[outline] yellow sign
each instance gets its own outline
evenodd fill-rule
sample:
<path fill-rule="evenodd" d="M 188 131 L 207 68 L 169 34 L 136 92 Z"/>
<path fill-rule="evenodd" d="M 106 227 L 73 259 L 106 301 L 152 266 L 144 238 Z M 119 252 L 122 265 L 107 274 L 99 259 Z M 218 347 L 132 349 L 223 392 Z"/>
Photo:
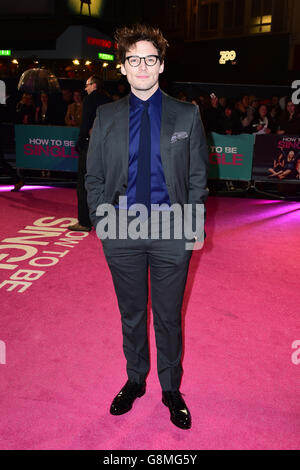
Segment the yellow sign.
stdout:
<path fill-rule="evenodd" d="M 230 60 L 231 61 L 235 60 L 236 56 L 236 51 L 232 50 L 233 51 L 220 51 L 220 58 L 219 62 L 220 64 L 224 64 L 228 61 Z"/>
<path fill-rule="evenodd" d="M 103 2 L 104 4 L 103 0 L 68 0 L 68 5 L 70 10 L 73 14 L 87 16 L 96 17 L 100 17 L 102 12 Z"/>

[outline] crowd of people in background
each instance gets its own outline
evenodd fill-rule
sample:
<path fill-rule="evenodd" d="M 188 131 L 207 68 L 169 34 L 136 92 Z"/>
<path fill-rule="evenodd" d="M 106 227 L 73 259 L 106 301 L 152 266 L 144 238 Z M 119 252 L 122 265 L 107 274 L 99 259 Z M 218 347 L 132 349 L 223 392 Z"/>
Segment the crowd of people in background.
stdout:
<path fill-rule="evenodd" d="M 57 125 L 63 125 L 79 127 L 81 122 L 82 107 L 83 99 L 83 94 L 81 90 L 76 90 L 72 91 L 68 89 L 63 89 L 60 97 L 54 97 L 42 90 L 35 99 L 31 93 L 23 93 L 21 100 L 17 103 L 15 115 L 15 122 L 19 124 Z"/>
<path fill-rule="evenodd" d="M 209 96 L 199 96 L 189 100 L 183 92 L 180 92 L 176 97 L 183 101 L 190 101 L 199 107 L 205 129 L 207 133 L 213 132 L 230 135 L 246 133 L 249 134 L 277 134 L 300 135 L 300 114 L 298 108 L 289 98 L 274 96 L 270 99 L 259 99 L 255 96 L 251 95 L 245 95 L 236 100 L 228 99 L 226 96 L 218 97 L 213 93 Z"/>
<path fill-rule="evenodd" d="M 236 99 L 229 98 L 225 96 L 217 96 L 213 93 L 192 97 L 183 91 L 172 93 L 166 90 L 171 95 L 182 101 L 188 101 L 198 106 L 207 136 L 212 132 L 225 135 L 250 134 L 282 134 L 300 136 L 300 111 L 290 98 L 276 96 L 266 99 L 259 98 L 253 95 L 243 95 Z M 12 122 L 20 124 L 52 125 L 76 127 L 81 128 L 84 97 L 86 96 L 82 86 L 80 90 L 77 82 L 73 89 L 63 86 L 60 94 L 51 95 L 44 91 L 34 95 L 24 92 L 8 114 L 10 119 L 1 119 L 2 122 Z M 288 161 L 284 158 L 279 158 L 269 170 L 269 178 L 283 180 L 291 171 L 292 165 L 297 179 L 300 174 L 300 159 L 298 172 L 295 167 L 296 162 Z M 101 84 L 97 91 L 103 98 L 103 102 L 117 100 L 128 94 L 127 82 L 120 80 L 110 92 Z M 23 181 L 17 179 L 15 190 L 23 185 Z M 1 167 L 5 166 L 5 161 L 1 156 Z M 231 180 L 229 189 L 234 189 Z M 46 176 L 50 174 L 49 170 Z"/>
<path fill-rule="evenodd" d="M 259 99 L 253 95 L 245 95 L 235 100 L 222 96 L 218 97 L 214 94 L 188 98 L 184 92 L 179 92 L 176 97 L 182 101 L 190 101 L 199 107 L 205 129 L 207 133 L 213 132 L 230 135 L 246 133 L 251 134 L 277 134 L 300 135 L 300 113 L 295 104 L 286 97 L 274 96 L 270 99 Z M 24 124 L 55 125 L 62 125 L 80 127 L 84 94 L 80 89 L 71 90 L 63 87 L 60 98 L 49 95 L 43 91 L 35 98 L 30 93 L 24 93 L 16 107 L 15 122 Z M 121 82 L 116 91 L 109 93 L 102 87 L 101 93 L 111 100 L 116 100 L 124 96 L 127 91 Z"/>
<path fill-rule="evenodd" d="M 190 99 L 182 90 L 176 97 L 182 101 L 189 101 L 198 106 L 207 135 L 213 132 L 225 135 L 250 134 L 258 135 L 261 134 L 267 135 L 271 134 L 278 135 L 300 136 L 300 110 L 292 101 L 289 97 L 284 97 L 274 96 L 268 99 L 259 99 L 253 95 L 243 95 L 236 99 L 230 99 L 224 96 L 217 97 L 214 93 L 207 95 L 201 95 Z M 268 176 L 270 180 L 284 181 L 286 179 L 300 179 L 300 158 L 296 158 L 295 152 L 291 151 L 287 156 L 283 153 L 274 160 L 273 167 L 268 169 Z M 219 189 L 225 187 L 229 190 L 235 190 L 237 185 L 243 185 L 243 182 L 223 181 L 216 181 L 213 185 Z M 288 190 L 294 190 L 291 185 Z"/>
<path fill-rule="evenodd" d="M 20 124 L 54 125 L 76 127 L 80 127 L 82 116 L 83 99 L 85 94 L 81 89 L 76 89 L 72 90 L 68 88 L 62 88 L 61 95 L 49 95 L 46 91 L 42 91 L 36 96 L 26 92 L 22 94 L 20 101 L 17 103 L 15 111 L 14 122 Z M 99 93 L 106 97 L 109 101 L 113 101 L 119 99 L 125 95 L 127 91 L 125 86 L 121 83 L 117 85 L 117 90 L 112 93 L 108 92 L 101 86 Z"/>

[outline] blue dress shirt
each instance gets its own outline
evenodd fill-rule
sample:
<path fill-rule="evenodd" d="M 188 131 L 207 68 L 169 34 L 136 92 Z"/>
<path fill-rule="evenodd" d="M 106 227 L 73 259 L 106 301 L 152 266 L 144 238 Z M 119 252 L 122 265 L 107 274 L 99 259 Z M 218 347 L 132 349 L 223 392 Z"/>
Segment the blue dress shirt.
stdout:
<path fill-rule="evenodd" d="M 164 204 L 171 205 L 168 193 L 164 175 L 160 152 L 161 112 L 162 114 L 162 93 L 159 88 L 148 100 L 149 104 L 148 112 L 149 112 L 151 131 L 151 204 Z M 136 181 L 138 162 L 138 157 L 141 117 L 144 109 L 143 102 L 131 92 L 130 99 L 129 145 L 128 187 L 126 195 L 128 209 L 131 205 L 136 203 Z"/>

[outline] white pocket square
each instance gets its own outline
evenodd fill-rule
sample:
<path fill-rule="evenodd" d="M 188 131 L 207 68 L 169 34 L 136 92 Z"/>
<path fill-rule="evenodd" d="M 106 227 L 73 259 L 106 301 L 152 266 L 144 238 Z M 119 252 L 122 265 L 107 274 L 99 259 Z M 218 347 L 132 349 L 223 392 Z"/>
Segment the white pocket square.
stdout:
<path fill-rule="evenodd" d="M 181 132 L 176 132 L 172 135 L 171 139 L 171 143 L 173 143 L 180 140 L 186 139 L 188 136 L 187 132 L 183 131 L 179 131 Z"/>

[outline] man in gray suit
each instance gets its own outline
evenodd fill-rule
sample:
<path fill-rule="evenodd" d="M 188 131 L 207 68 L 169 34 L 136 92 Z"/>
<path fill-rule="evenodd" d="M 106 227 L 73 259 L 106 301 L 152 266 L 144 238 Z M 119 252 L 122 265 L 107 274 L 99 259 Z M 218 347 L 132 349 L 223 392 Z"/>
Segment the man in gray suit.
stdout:
<path fill-rule="evenodd" d="M 111 272 L 122 320 L 123 348 L 127 364 L 128 380 L 111 404 L 110 413 L 116 416 L 130 411 L 135 399 L 144 395 L 146 388 L 146 377 L 149 371 L 149 354 L 147 328 L 148 286 L 148 270 L 150 270 L 151 296 L 157 352 L 157 369 L 162 391 L 162 402 L 169 408 L 171 421 L 181 429 L 191 428 L 191 416 L 179 390 L 182 374 L 181 358 L 182 346 L 181 310 L 189 263 L 192 251 L 187 249 L 187 236 L 175 237 L 175 216 L 172 208 L 175 203 L 181 208 L 188 204 L 192 209 L 191 214 L 195 223 L 198 205 L 203 208 L 208 195 L 207 184 L 207 169 L 208 157 L 206 140 L 198 108 L 192 104 L 180 102 L 162 92 L 159 87 L 159 74 L 163 72 L 167 42 L 158 29 L 142 25 L 137 25 L 132 28 L 120 28 L 116 35 L 122 74 L 126 76 L 131 88 L 130 95 L 113 103 L 100 106 L 97 111 L 88 150 L 86 184 L 91 219 L 100 237 L 100 226 L 104 220 L 104 212 L 100 209 L 110 204 L 116 212 L 118 234 L 110 238 L 101 237 L 105 256 Z M 151 230 L 139 237 L 124 235 L 124 225 L 132 230 L 132 209 L 141 206 L 148 212 Z M 160 223 L 156 224 L 158 212 L 161 216 L 170 215 L 172 236 L 165 236 Z M 195 248 L 203 234 L 195 229 L 191 245 Z M 146 222 L 142 216 L 139 223 Z"/>

